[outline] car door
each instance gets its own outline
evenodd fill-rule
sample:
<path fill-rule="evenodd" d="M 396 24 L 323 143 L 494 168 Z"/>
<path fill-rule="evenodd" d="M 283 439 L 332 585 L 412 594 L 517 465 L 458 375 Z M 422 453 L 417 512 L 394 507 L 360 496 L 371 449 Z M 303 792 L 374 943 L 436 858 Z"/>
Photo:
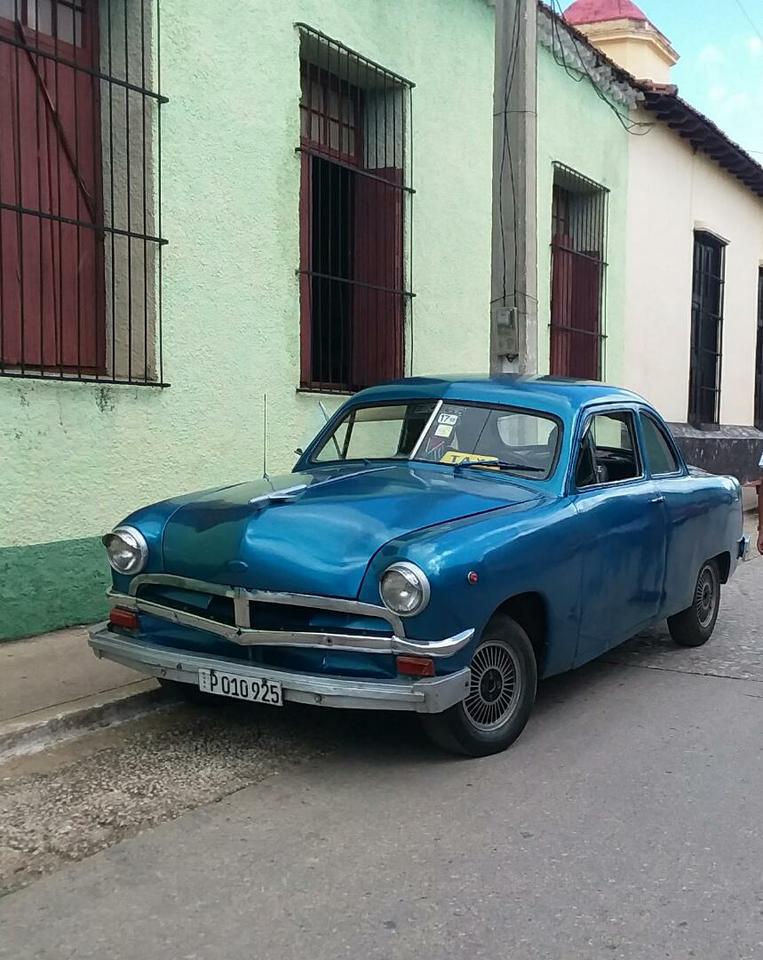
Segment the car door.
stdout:
<path fill-rule="evenodd" d="M 693 588 L 696 572 L 695 547 L 704 512 L 702 505 L 697 502 L 694 486 L 667 428 L 652 411 L 641 409 L 639 414 L 642 444 L 647 470 L 664 502 L 663 510 L 665 519 L 665 582 L 660 614 L 671 615 L 687 605 L 687 597 Z"/>
<path fill-rule="evenodd" d="M 665 564 L 665 529 L 662 499 L 654 483 L 646 474 L 634 408 L 600 408 L 587 413 L 580 426 L 578 445 L 569 489 L 578 517 L 579 549 L 582 555 L 582 572 L 576 665 L 583 663 L 624 641 L 656 617 L 661 603 Z"/>

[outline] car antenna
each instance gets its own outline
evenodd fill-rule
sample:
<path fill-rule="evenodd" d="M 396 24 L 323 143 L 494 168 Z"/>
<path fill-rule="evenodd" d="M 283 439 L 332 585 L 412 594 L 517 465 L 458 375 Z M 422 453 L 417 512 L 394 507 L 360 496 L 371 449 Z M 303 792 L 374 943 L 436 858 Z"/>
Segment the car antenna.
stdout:
<path fill-rule="evenodd" d="M 270 478 L 267 471 L 267 395 L 266 392 L 263 396 L 263 479 L 270 481 Z"/>

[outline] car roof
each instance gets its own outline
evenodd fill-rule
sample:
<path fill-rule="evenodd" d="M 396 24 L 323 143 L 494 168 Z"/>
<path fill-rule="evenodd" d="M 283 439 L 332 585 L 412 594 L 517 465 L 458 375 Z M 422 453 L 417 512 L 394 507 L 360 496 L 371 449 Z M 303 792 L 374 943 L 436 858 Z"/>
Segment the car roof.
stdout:
<path fill-rule="evenodd" d="M 352 404 L 411 398 L 457 400 L 525 407 L 544 411 L 565 417 L 582 407 L 595 403 L 647 403 L 642 397 L 630 391 L 599 382 L 547 376 L 528 376 L 508 374 L 490 376 L 466 376 L 418 377 L 402 379 L 366 389 L 355 395 Z"/>

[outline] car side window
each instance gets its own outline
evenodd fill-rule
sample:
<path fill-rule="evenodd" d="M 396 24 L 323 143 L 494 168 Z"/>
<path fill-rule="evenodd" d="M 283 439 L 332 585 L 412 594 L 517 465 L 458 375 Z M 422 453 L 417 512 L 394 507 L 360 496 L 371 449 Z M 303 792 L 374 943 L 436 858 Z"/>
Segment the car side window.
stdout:
<path fill-rule="evenodd" d="M 645 456 L 652 476 L 657 476 L 671 474 L 678 472 L 680 467 L 670 443 L 663 430 L 653 417 L 643 412 L 641 417 Z"/>
<path fill-rule="evenodd" d="M 576 464 L 575 483 L 579 489 L 637 478 L 642 474 L 635 437 L 634 415 L 628 411 L 594 414 L 588 421 Z"/>

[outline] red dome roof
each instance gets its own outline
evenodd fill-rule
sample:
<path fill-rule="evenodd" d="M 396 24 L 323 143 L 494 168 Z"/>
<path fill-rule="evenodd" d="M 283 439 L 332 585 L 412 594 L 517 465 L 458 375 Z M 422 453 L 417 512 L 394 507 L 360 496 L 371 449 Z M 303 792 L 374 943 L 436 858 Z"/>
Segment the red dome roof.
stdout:
<path fill-rule="evenodd" d="M 573 25 L 588 24 L 613 20 L 624 19 L 643 21 L 649 21 L 641 9 L 631 0 L 575 0 L 564 13 L 564 20 Z"/>

